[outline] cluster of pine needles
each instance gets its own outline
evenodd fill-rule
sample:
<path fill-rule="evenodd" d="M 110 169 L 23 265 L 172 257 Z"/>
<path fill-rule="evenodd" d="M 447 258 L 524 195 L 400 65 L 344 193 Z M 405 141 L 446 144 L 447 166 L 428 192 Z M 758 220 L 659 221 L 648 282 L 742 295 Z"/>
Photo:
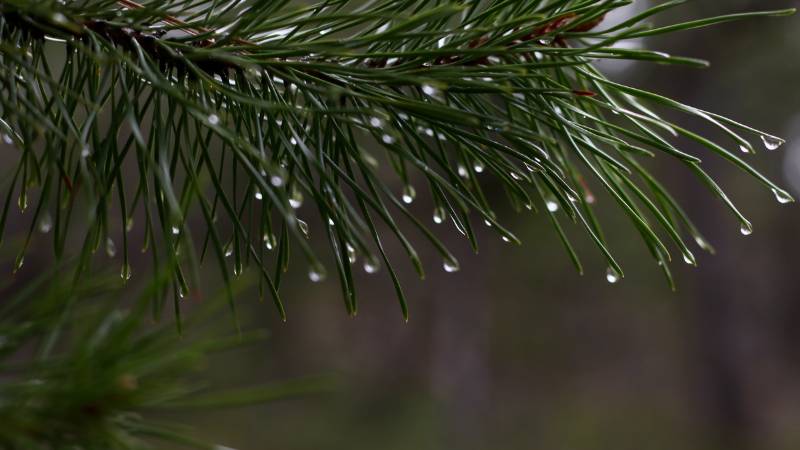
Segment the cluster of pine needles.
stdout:
<path fill-rule="evenodd" d="M 373 274 L 383 267 L 393 283 L 405 318 L 409 310 L 386 241 L 397 240 L 421 278 L 425 273 L 413 241 L 422 240 L 441 255 L 435 266 L 456 272 L 460 265 L 438 236 L 458 232 L 477 250 L 476 226 L 489 226 L 503 241 L 520 242 L 495 214 L 497 199 L 486 196 L 485 186 L 502 187 L 514 209 L 541 211 L 548 216 L 579 272 L 584 270 L 563 226 L 582 228 L 607 260 L 609 282 L 623 277 L 594 211 L 599 190 L 632 222 L 649 252 L 672 284 L 669 263 L 675 258 L 695 264 L 691 247 L 712 248 L 659 180 L 646 169 L 646 160 L 658 157 L 679 161 L 731 210 L 746 234 L 753 226 L 700 163 L 704 157 L 719 155 L 773 192 L 779 203 L 791 202 L 791 196 L 745 161 L 759 148 L 776 149 L 783 140 L 716 114 L 608 78 L 595 67 L 596 60 L 630 60 L 704 67 L 705 61 L 620 45 L 624 41 L 693 29 L 738 19 L 792 14 L 792 10 L 742 13 L 655 27 L 647 21 L 683 1 L 667 1 L 610 26 L 606 18 L 611 11 L 628 6 L 633 0 L 330 0 L 314 2 L 279 0 L 73 0 L 4 0 L 0 2 L 0 133 L 13 162 L 7 175 L 0 233 L 15 205 L 33 218 L 15 265 L 19 270 L 34 232 L 51 233 L 56 256 L 64 257 L 72 240 L 82 241 L 77 273 L 86 273 L 98 248 L 122 259 L 120 277 L 131 278 L 129 231 L 139 227 L 156 275 L 168 265 L 171 283 L 156 294 L 156 310 L 171 293 L 176 306 L 200 284 L 199 265 L 206 259 L 215 260 L 227 285 L 249 267 L 259 272 L 263 292 L 272 298 L 281 317 L 286 315 L 279 291 L 291 258 L 315 282 L 335 272 L 349 313 L 357 313 L 355 266 Z M 720 143 L 662 117 L 665 110 L 681 112 L 717 127 Z M 435 206 L 423 218 L 409 207 L 422 194 Z M 700 144 L 708 152 L 697 156 L 679 148 L 675 138 Z M 332 257 L 322 256 L 309 237 L 328 243 Z"/>

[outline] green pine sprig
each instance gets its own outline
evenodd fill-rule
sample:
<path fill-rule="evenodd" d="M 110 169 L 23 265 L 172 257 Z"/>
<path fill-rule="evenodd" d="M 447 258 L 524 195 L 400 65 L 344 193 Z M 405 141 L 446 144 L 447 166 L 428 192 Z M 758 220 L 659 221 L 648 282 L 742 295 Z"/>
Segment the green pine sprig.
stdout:
<path fill-rule="evenodd" d="M 747 235 L 753 226 L 701 164 L 708 155 L 721 156 L 771 190 L 781 204 L 793 198 L 745 161 L 756 152 L 752 140 L 762 140 L 767 149 L 779 148 L 782 139 L 723 117 L 605 77 L 593 62 L 620 59 L 704 67 L 705 61 L 616 45 L 630 39 L 694 29 L 739 19 L 792 14 L 793 9 L 735 14 L 653 28 L 646 20 L 684 2 L 667 1 L 614 26 L 605 25 L 605 15 L 632 2 L 628 0 L 417 1 L 322 1 L 315 3 L 258 0 L 58 1 L 5 0 L 0 3 L 0 131 L 18 159 L 10 173 L 0 225 L 1 232 L 14 202 L 23 212 L 32 204 L 32 226 L 16 264 L 19 269 L 34 230 L 52 232 L 56 255 L 63 255 L 76 227 L 83 236 L 80 264 L 85 271 L 97 249 L 122 256 L 121 278 L 130 278 L 128 230 L 142 226 L 155 271 L 165 264 L 172 266 L 172 291 L 177 302 L 199 284 L 199 263 L 214 259 L 227 283 L 252 266 L 283 317 L 286 313 L 278 291 L 291 256 L 317 282 L 336 272 L 349 314 L 358 312 L 353 271 L 358 259 L 369 274 L 384 266 L 394 285 L 405 318 L 409 311 L 385 241 L 396 238 L 422 278 L 424 265 L 398 218 L 410 221 L 440 256 L 445 271 L 456 271 L 460 265 L 438 236 L 451 226 L 477 250 L 476 226 L 487 225 L 505 241 L 520 243 L 495 215 L 497 200 L 483 193 L 488 181 L 503 187 L 513 208 L 545 211 L 579 271 L 584 269 L 562 226 L 570 222 L 583 229 L 607 260 L 609 282 L 624 276 L 595 215 L 595 192 L 605 191 L 634 226 L 672 285 L 669 264 L 674 257 L 695 265 L 692 240 L 703 250 L 713 250 L 661 182 L 649 172 L 644 161 L 657 157 L 679 160 L 731 209 Z M 660 110 L 675 110 L 716 126 L 726 138 L 720 143 L 662 117 Z M 419 193 L 433 200 L 432 226 L 408 208 Z M 308 242 L 312 235 L 328 242 L 333 259 L 332 270 Z M 674 136 L 697 142 L 709 152 L 698 156 L 677 146 Z M 87 205 L 85 214 L 76 214 L 77 204 Z"/>

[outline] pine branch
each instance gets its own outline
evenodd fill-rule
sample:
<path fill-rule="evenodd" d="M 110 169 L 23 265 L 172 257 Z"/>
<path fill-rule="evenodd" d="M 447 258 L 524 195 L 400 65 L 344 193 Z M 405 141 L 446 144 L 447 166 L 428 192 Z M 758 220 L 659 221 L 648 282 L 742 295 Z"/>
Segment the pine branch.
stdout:
<path fill-rule="evenodd" d="M 711 247 L 661 183 L 647 170 L 644 160 L 657 156 L 675 159 L 692 171 L 730 208 L 747 234 L 753 226 L 703 168 L 701 158 L 678 147 L 672 136 L 693 141 L 735 165 L 772 191 L 780 203 L 793 201 L 790 196 L 728 147 L 756 153 L 748 137 L 761 138 L 768 149 L 778 148 L 783 140 L 721 116 L 607 78 L 592 65 L 597 59 L 623 59 L 704 67 L 705 61 L 615 45 L 628 39 L 699 28 L 736 19 L 792 14 L 793 10 L 736 14 L 653 28 L 643 21 L 683 2 L 670 0 L 611 28 L 603 23 L 606 14 L 631 2 L 620 0 L 525 0 L 509 2 L 439 1 L 329 1 L 308 5 L 291 2 L 195 0 L 143 1 L 82 0 L 68 3 L 10 0 L 0 2 L 0 132 L 19 150 L 19 162 L 11 173 L 0 230 L 6 222 L 15 193 L 22 211 L 36 191 L 33 224 L 16 264 L 19 268 L 35 227 L 53 233 L 57 256 L 64 254 L 77 199 L 90 206 L 80 265 L 88 268 L 93 251 L 105 244 L 108 254 L 116 254 L 114 237 L 122 226 L 122 279 L 130 278 L 127 233 L 131 226 L 145 227 L 145 249 L 153 250 L 154 266 L 172 265 L 175 303 L 198 284 L 198 264 L 207 258 L 215 259 L 226 282 L 253 266 L 282 316 L 286 315 L 278 292 L 292 247 L 307 266 L 312 282 L 326 278 L 325 264 L 306 239 L 312 234 L 325 236 L 349 313 L 358 312 L 352 265 L 360 257 L 368 274 L 385 265 L 407 318 L 406 302 L 384 241 L 397 238 L 421 277 L 424 267 L 397 216 L 406 218 L 441 255 L 445 271 L 458 271 L 458 261 L 409 206 L 424 183 L 433 202 L 433 224 L 451 223 L 477 249 L 474 221 L 487 224 L 505 241 L 520 243 L 500 222 L 483 188 L 489 181 L 503 186 L 515 210 L 543 208 L 579 271 L 584 270 L 562 224 L 572 222 L 592 239 L 607 260 L 609 282 L 624 277 L 592 209 L 600 198 L 614 202 L 630 219 L 672 285 L 669 264 L 676 250 L 687 263 L 696 264 L 687 237 L 708 251 Z M 716 126 L 729 142 L 724 145 L 665 119 L 652 108 L 679 111 Z M 313 208 L 321 221 L 320 231 L 307 224 Z M 201 217 L 206 226 L 190 231 L 189 217 Z"/>
<path fill-rule="evenodd" d="M 33 450 L 59 448 L 126 450 L 155 448 L 155 443 L 182 448 L 215 449 L 222 448 L 191 438 L 188 428 L 163 422 L 164 413 L 254 405 L 329 390 L 329 381 L 319 378 L 267 383 L 245 388 L 221 390 L 206 385 L 199 376 L 213 354 L 244 345 L 263 341 L 266 335 L 262 330 L 223 337 L 209 337 L 211 320 L 225 304 L 224 297 L 211 298 L 186 321 L 192 331 L 204 326 L 204 338 L 177 335 L 171 326 L 152 326 L 148 317 L 150 302 L 149 290 L 160 290 L 171 274 L 156 278 L 131 310 L 122 310 L 115 300 L 121 293 L 110 276 L 98 274 L 78 284 L 58 273 L 65 272 L 61 266 L 27 283 L 17 294 L 5 295 L 0 315 L 0 369 L 3 379 L 0 389 L 0 448 Z M 58 345 L 50 346 L 56 332 Z"/>

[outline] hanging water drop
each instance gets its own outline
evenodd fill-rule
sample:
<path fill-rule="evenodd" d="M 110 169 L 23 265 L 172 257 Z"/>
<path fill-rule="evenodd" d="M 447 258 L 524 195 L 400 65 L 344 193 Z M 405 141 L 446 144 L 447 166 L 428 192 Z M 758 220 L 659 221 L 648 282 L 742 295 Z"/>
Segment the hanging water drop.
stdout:
<path fill-rule="evenodd" d="M 24 263 L 24 255 L 25 254 L 21 253 L 16 258 L 14 267 L 12 271 L 12 274 L 16 274 L 22 267 Z"/>
<path fill-rule="evenodd" d="M 439 224 L 443 223 L 446 219 L 447 215 L 447 213 L 444 207 L 439 206 L 439 207 L 434 208 L 433 215 L 433 219 L 434 223 Z"/>
<path fill-rule="evenodd" d="M 697 265 L 695 258 L 693 254 L 687 250 L 683 253 L 683 259 L 686 264 L 691 265 Z"/>
<path fill-rule="evenodd" d="M 276 238 L 274 234 L 266 233 L 264 233 L 263 238 L 262 237 L 264 243 L 267 250 L 272 250 L 277 246 L 277 242 Z"/>
<path fill-rule="evenodd" d="M 241 261 L 237 261 L 234 265 L 233 270 L 233 275 L 238 278 L 243 272 L 243 267 Z"/>
<path fill-rule="evenodd" d="M 304 221 L 300 219 L 297 219 L 297 223 L 298 227 L 303 234 L 308 240 L 309 237 L 309 228 L 308 224 Z"/>
<path fill-rule="evenodd" d="M 457 174 L 463 178 L 467 178 L 469 177 L 469 173 L 467 169 L 464 165 L 460 164 L 459 164 L 457 168 Z"/>
<path fill-rule="evenodd" d="M 371 257 L 366 258 L 364 262 L 364 266 L 363 267 L 365 272 L 369 274 L 373 274 L 379 271 L 380 267 L 380 261 L 373 256 L 369 256 Z"/>
<path fill-rule="evenodd" d="M 124 263 L 121 268 L 120 275 L 121 279 L 126 282 L 131 279 L 132 273 L 129 263 Z"/>
<path fill-rule="evenodd" d="M 290 207 L 294 209 L 298 209 L 302 206 L 304 198 L 302 192 L 297 189 L 298 188 L 293 188 L 291 195 L 289 199 L 289 203 Z"/>
<path fill-rule="evenodd" d="M 483 172 L 485 168 L 482 162 L 478 161 L 475 161 L 473 165 L 473 168 L 476 173 L 481 173 Z"/>
<path fill-rule="evenodd" d="M 558 203 L 554 201 L 550 200 L 545 201 L 547 209 L 551 212 L 555 212 L 558 211 L 559 207 Z"/>
<path fill-rule="evenodd" d="M 133 229 L 134 223 L 134 219 L 131 217 L 129 217 L 126 221 L 125 227 L 125 231 L 128 232 L 129 232 Z"/>
<path fill-rule="evenodd" d="M 108 256 L 113 258 L 116 254 L 117 251 L 116 246 L 113 240 L 110 237 L 106 239 L 105 251 Z"/>
<path fill-rule="evenodd" d="M 394 144 L 396 142 L 396 138 L 388 134 L 383 134 L 382 139 L 383 143 L 384 143 L 388 145 Z"/>
<path fill-rule="evenodd" d="M 256 189 L 254 195 L 254 196 L 256 200 L 260 201 L 263 199 L 263 195 L 260 190 Z"/>
<path fill-rule="evenodd" d="M 434 97 L 438 95 L 439 94 L 439 90 L 434 86 L 430 84 L 424 84 L 423 83 L 422 88 L 423 93 L 429 96 Z"/>
<path fill-rule="evenodd" d="M 356 250 L 355 249 L 350 243 L 346 243 L 346 249 L 348 261 L 350 264 L 354 264 L 356 262 L 357 258 Z"/>
<path fill-rule="evenodd" d="M 711 246 L 710 245 L 703 237 L 699 236 L 695 236 L 695 241 L 700 248 L 706 251 L 710 251 L 711 250 Z"/>
<path fill-rule="evenodd" d="M 83 158 L 87 158 L 90 156 L 91 152 L 90 147 L 87 145 L 86 145 L 82 148 L 81 153 L 81 157 Z"/>
<path fill-rule="evenodd" d="M 780 190 L 776 188 L 773 188 L 772 191 L 777 201 L 781 204 L 787 204 L 793 202 L 794 200 L 786 191 Z"/>
<path fill-rule="evenodd" d="M 761 138 L 764 145 L 766 149 L 771 150 L 775 150 L 784 144 L 785 140 L 772 136 L 766 135 L 762 135 Z"/>
<path fill-rule="evenodd" d="M 755 153 L 752 148 L 749 147 L 743 144 L 740 144 L 739 147 L 740 151 L 747 154 L 751 153 Z"/>
<path fill-rule="evenodd" d="M 317 283 L 322 281 L 325 279 L 326 275 L 325 269 L 320 265 L 312 265 L 308 273 L 309 279 L 313 282 Z"/>
<path fill-rule="evenodd" d="M 209 125 L 215 126 L 219 124 L 220 123 L 220 119 L 218 115 L 214 114 L 210 114 L 207 119 Z"/>
<path fill-rule="evenodd" d="M 373 127 L 377 128 L 381 128 L 383 125 L 383 120 L 377 117 L 373 117 L 371 118 L 370 119 L 370 125 Z"/>
<path fill-rule="evenodd" d="M 402 201 L 407 204 L 411 204 L 414 200 L 416 196 L 416 192 L 414 187 L 410 185 L 406 185 L 403 189 L 402 196 Z"/>
<path fill-rule="evenodd" d="M 748 222 L 743 222 L 741 225 L 740 230 L 741 234 L 747 236 L 752 235 L 753 231 L 752 225 Z"/>
<path fill-rule="evenodd" d="M 451 273 L 456 272 L 460 270 L 460 267 L 458 262 L 455 258 L 451 257 L 446 257 L 443 262 L 443 268 L 446 272 Z"/>
<path fill-rule="evenodd" d="M 620 275 L 618 271 L 612 267 L 608 267 L 606 274 L 606 279 L 609 283 L 613 284 L 618 282 L 620 278 Z"/>
<path fill-rule="evenodd" d="M 178 235 L 180 232 L 180 228 L 177 226 L 173 225 L 171 228 L 171 233 L 174 235 Z"/>
<path fill-rule="evenodd" d="M 17 205 L 21 212 L 24 213 L 28 206 L 28 200 L 27 193 L 23 191 L 18 198 Z"/>
<path fill-rule="evenodd" d="M 13 144 L 13 140 L 11 136 L 7 134 L 2 134 L 2 138 L 4 143 L 7 144 Z"/>
<path fill-rule="evenodd" d="M 502 236 L 501 238 L 504 242 L 509 243 L 511 242 L 511 239 L 510 238 L 506 236 Z"/>
<path fill-rule="evenodd" d="M 42 216 L 38 224 L 38 228 L 40 232 L 45 234 L 50 232 L 53 226 L 52 218 L 49 212 L 45 211 Z"/>
<path fill-rule="evenodd" d="M 329 217 L 328 216 L 327 222 L 330 227 L 334 227 L 335 225 L 335 223 L 333 219 Z"/>
<path fill-rule="evenodd" d="M 270 177 L 270 181 L 273 186 L 278 187 L 282 186 L 284 182 L 284 181 L 283 177 L 277 174 L 275 174 Z"/>
<path fill-rule="evenodd" d="M 229 257 L 233 254 L 233 242 L 231 241 L 225 246 L 224 251 L 224 257 L 228 258 Z"/>

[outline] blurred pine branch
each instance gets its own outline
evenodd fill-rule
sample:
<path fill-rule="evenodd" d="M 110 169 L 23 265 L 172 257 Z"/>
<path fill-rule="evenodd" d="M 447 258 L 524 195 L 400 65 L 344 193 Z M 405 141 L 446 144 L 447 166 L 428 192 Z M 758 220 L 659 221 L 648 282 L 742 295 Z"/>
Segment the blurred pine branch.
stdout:
<path fill-rule="evenodd" d="M 223 295 L 208 299 L 200 309 L 195 310 L 186 324 L 193 331 L 202 331 L 202 337 L 179 336 L 172 326 L 154 326 L 149 322 L 150 291 L 169 281 L 169 276 L 157 278 L 133 304 L 132 310 L 123 309 L 115 299 L 121 288 L 112 277 L 96 275 L 78 284 L 54 271 L 32 281 L 16 294 L 5 294 L 0 313 L 0 373 L 4 379 L 0 386 L 0 448 L 33 450 L 61 448 L 118 450 L 160 448 L 150 446 L 169 444 L 169 448 L 218 449 L 222 447 L 195 440 L 188 428 L 167 423 L 154 418 L 165 412 L 184 411 L 188 408 L 201 408 L 212 411 L 225 407 L 257 404 L 327 389 L 325 379 L 305 379 L 223 391 L 209 387 L 200 376 L 207 366 L 210 354 L 264 340 L 266 332 L 258 331 L 217 338 L 211 321 L 226 303 Z"/>
<path fill-rule="evenodd" d="M 401 286 L 382 242 L 393 237 L 399 241 L 421 277 L 424 265 L 396 218 L 408 219 L 441 255 L 444 271 L 456 271 L 460 265 L 427 224 L 408 209 L 423 186 L 434 204 L 433 223 L 449 223 L 477 249 L 474 222 L 490 226 L 504 241 L 520 241 L 497 221 L 494 200 L 482 191 L 488 180 L 503 187 L 513 208 L 545 211 L 579 271 L 584 270 L 561 225 L 569 221 L 584 229 L 608 261 L 608 281 L 623 277 L 593 210 L 597 191 L 604 189 L 635 226 L 648 250 L 672 284 L 669 265 L 675 252 L 688 264 L 696 264 L 687 238 L 710 252 L 711 247 L 663 185 L 641 162 L 657 155 L 681 162 L 733 211 L 746 235 L 753 226 L 701 165 L 701 157 L 680 149 L 673 136 L 694 141 L 737 166 L 773 192 L 780 204 L 792 201 L 790 195 L 751 167 L 744 158 L 755 153 L 752 137 L 775 150 L 783 141 L 773 135 L 659 95 L 611 81 L 593 66 L 598 59 L 622 59 L 704 67 L 705 61 L 616 45 L 631 39 L 704 27 L 736 19 L 792 14 L 793 10 L 735 14 L 654 28 L 645 21 L 683 1 L 667 1 L 614 26 L 605 25 L 606 14 L 630 4 L 631 0 L 407 1 L 323 1 L 316 3 L 259 0 L 61 1 L 5 0 L 0 2 L 0 129 L 6 143 L 14 146 L 17 161 L 10 173 L 0 225 L 1 233 L 14 202 L 23 211 L 33 204 L 32 225 L 16 263 L 20 269 L 33 231 L 52 232 L 56 255 L 64 255 L 77 198 L 89 206 L 79 269 L 86 271 L 97 248 L 116 255 L 121 235 L 122 279 L 130 278 L 128 230 L 145 227 L 144 249 L 152 251 L 154 270 L 168 264 L 176 300 L 198 284 L 198 263 L 214 258 L 228 284 L 249 265 L 261 274 L 262 289 L 271 295 L 281 316 L 286 314 L 278 292 L 293 249 L 313 282 L 324 279 L 328 270 L 307 240 L 312 232 L 327 240 L 349 313 L 358 312 L 352 268 L 359 257 L 369 274 L 384 265 L 394 285 L 405 317 L 408 313 Z M 679 111 L 716 126 L 728 140 L 722 144 L 663 118 L 653 108 Z M 306 221 L 315 208 L 323 229 L 312 231 Z M 200 216 L 206 225 L 192 233 L 187 219 Z"/>

